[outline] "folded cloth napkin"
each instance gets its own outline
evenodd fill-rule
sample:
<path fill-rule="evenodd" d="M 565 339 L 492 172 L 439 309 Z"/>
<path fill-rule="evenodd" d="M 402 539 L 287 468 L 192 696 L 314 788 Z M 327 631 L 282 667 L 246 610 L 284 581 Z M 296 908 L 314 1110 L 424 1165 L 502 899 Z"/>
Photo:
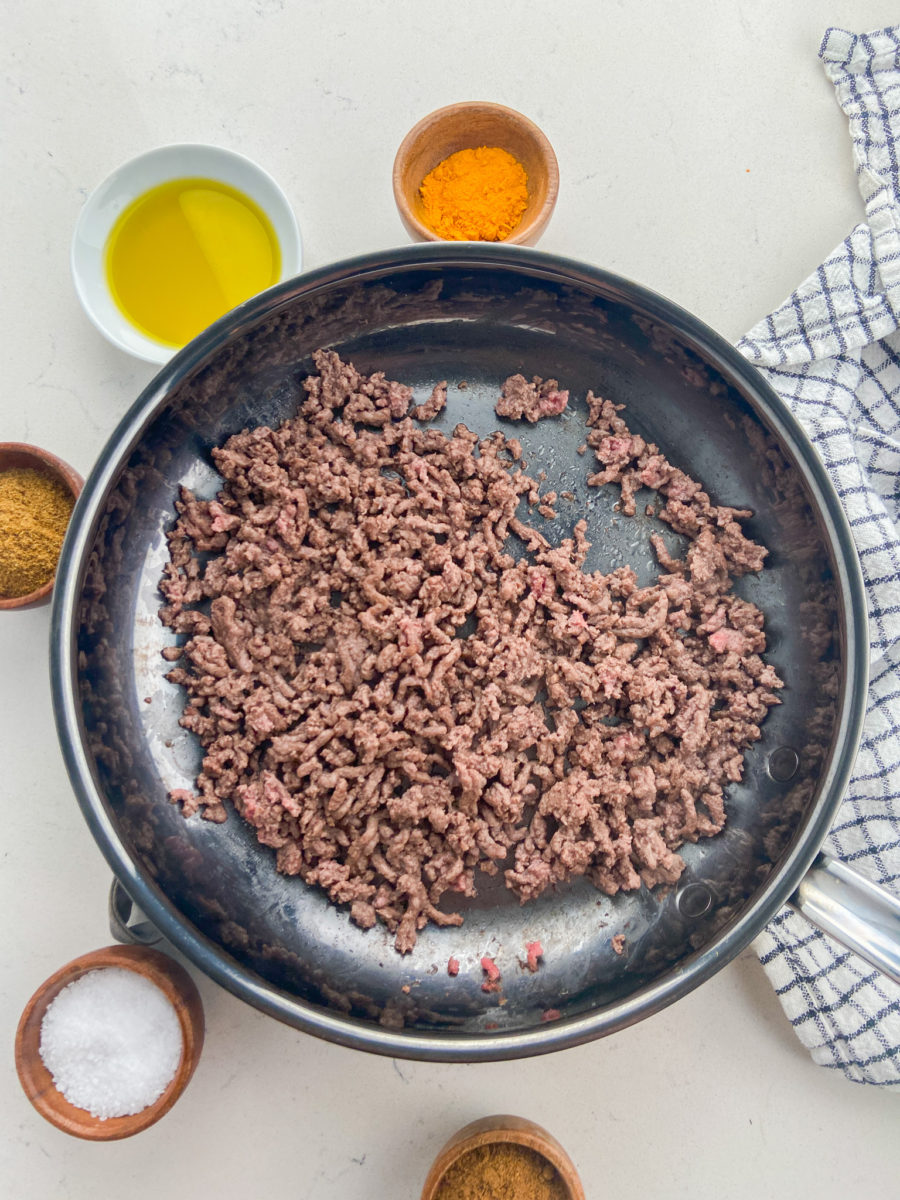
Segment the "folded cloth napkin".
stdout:
<path fill-rule="evenodd" d="M 824 849 L 880 884 L 900 893 L 900 143 L 900 25 L 877 32 L 859 35 L 829 28 L 818 52 L 851 126 L 858 178 L 867 218 L 776 311 L 756 325 L 737 346 L 762 372 L 803 425 L 822 458 L 849 517 L 866 584 L 870 625 L 870 689 L 862 743 L 851 782 Z M 754 946 L 797 1034 L 820 1065 L 842 1070 L 851 1081 L 900 1085 L 900 988 L 797 915 L 785 908 L 759 937 Z"/>

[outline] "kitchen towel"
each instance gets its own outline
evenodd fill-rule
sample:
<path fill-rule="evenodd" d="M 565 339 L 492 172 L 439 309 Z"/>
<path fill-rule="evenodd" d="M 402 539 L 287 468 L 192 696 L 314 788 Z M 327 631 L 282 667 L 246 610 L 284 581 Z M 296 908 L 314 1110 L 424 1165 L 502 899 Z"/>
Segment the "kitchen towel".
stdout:
<path fill-rule="evenodd" d="M 849 517 L 866 584 L 870 625 L 870 685 L 863 739 L 848 790 L 824 850 L 890 889 L 900 892 L 900 25 L 859 36 L 839 29 L 828 29 L 818 52 L 849 122 L 866 219 L 777 310 L 756 325 L 737 347 L 765 375 L 803 425 L 822 458 Z M 843 1071 L 850 1080 L 881 1085 L 900 1084 L 900 987 L 814 928 L 799 914 L 785 908 L 756 941 L 756 950 L 796 1032 L 818 1064 Z"/>

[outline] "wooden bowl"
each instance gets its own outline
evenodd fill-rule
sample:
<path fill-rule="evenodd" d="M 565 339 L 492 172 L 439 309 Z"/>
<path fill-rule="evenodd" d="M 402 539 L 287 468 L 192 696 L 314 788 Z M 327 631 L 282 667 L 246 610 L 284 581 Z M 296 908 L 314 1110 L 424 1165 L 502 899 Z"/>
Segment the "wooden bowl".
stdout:
<path fill-rule="evenodd" d="M 2 442 L 0 446 L 0 472 L 17 468 L 25 468 L 41 471 L 60 482 L 76 500 L 82 489 L 83 481 L 80 475 L 64 461 L 53 454 L 38 447 L 22 443 Z M 43 585 L 30 593 L 15 597 L 0 597 L 0 610 L 17 609 L 47 600 L 52 590 L 55 575 Z"/>
<path fill-rule="evenodd" d="M 450 1138 L 434 1160 L 421 1193 L 421 1200 L 433 1200 L 449 1168 L 468 1152 L 484 1145 L 514 1143 L 531 1149 L 546 1159 L 557 1171 L 565 1187 L 567 1200 L 585 1200 L 585 1193 L 573 1163 L 563 1148 L 550 1133 L 532 1121 L 511 1115 L 497 1115 L 476 1120 L 460 1130 Z"/>
<path fill-rule="evenodd" d="M 81 956 L 64 966 L 41 985 L 27 1004 L 20 1020 L 15 1039 L 15 1061 L 20 1081 L 29 1100 L 41 1115 L 64 1132 L 87 1140 L 108 1141 L 129 1137 L 149 1127 L 170 1110 L 186 1087 L 197 1065 L 204 1041 L 204 1017 L 201 999 L 193 981 L 184 969 L 165 954 L 147 947 L 128 945 L 106 947 Z M 174 1007 L 181 1027 L 183 1046 L 181 1058 L 173 1079 L 157 1101 L 135 1114 L 100 1120 L 84 1109 L 72 1105 L 56 1088 L 39 1052 L 42 1021 L 49 1005 L 64 987 L 89 971 L 107 967 L 117 967 L 135 971 L 160 988 Z"/>
<path fill-rule="evenodd" d="M 419 189 L 426 175 L 446 157 L 463 149 L 494 146 L 507 150 L 524 165 L 527 177 L 528 204 L 519 224 L 504 243 L 532 245 L 541 237 L 556 203 L 559 183 L 558 165 L 552 146 L 542 131 L 527 118 L 513 109 L 489 102 L 461 102 L 434 111 L 416 124 L 401 143 L 393 166 L 393 190 L 399 213 L 407 230 L 415 240 L 444 240 L 426 222 Z"/>

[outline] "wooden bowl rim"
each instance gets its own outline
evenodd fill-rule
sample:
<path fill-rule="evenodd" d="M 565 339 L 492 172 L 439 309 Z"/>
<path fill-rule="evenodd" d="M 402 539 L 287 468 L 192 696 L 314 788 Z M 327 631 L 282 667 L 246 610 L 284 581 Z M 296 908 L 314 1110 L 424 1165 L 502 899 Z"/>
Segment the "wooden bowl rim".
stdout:
<path fill-rule="evenodd" d="M 15 454 L 33 460 L 34 468 L 50 474 L 65 486 L 76 502 L 83 487 L 84 480 L 70 465 L 53 453 L 31 444 L 15 442 L 0 442 L 0 471 L 4 470 L 3 459 L 6 454 Z M 19 609 L 36 603 L 46 598 L 51 593 L 55 580 L 55 572 L 50 579 L 38 589 L 18 597 L 0 597 L 0 611 Z"/>
<path fill-rule="evenodd" d="M 527 1118 L 518 1117 L 511 1114 L 499 1114 L 474 1120 L 451 1136 L 434 1159 L 422 1190 L 420 1200 L 433 1200 L 449 1168 L 466 1154 L 484 1145 L 512 1143 L 531 1149 L 546 1159 L 558 1172 L 568 1193 L 567 1200 L 585 1200 L 584 1190 L 573 1162 L 561 1144 L 543 1127 Z"/>
<path fill-rule="evenodd" d="M 134 945 L 111 945 L 81 955 L 63 966 L 41 984 L 25 1006 L 17 1028 L 15 1040 L 15 1063 L 20 1082 L 29 1102 L 49 1122 L 70 1135 L 93 1141 L 111 1141 L 131 1136 L 151 1126 L 169 1111 L 187 1086 L 199 1060 L 204 1038 L 204 1021 L 202 1001 L 192 978 L 173 958 L 153 948 Z M 101 1119 L 72 1104 L 56 1089 L 51 1076 L 40 1056 L 40 1030 L 47 1008 L 65 986 L 93 970 L 116 966 L 131 970 L 158 986 L 176 1010 L 182 1034 L 182 1054 L 172 1079 L 160 1097 L 138 1113 Z"/>
<path fill-rule="evenodd" d="M 510 236 L 502 240 L 502 245 L 521 244 L 534 239 L 543 231 L 555 207 L 559 188 L 559 169 L 555 152 L 545 133 L 529 118 L 513 108 L 491 101 L 460 101 L 436 109 L 422 117 L 409 131 L 401 142 L 394 159 L 392 181 L 395 202 L 406 226 L 425 241 L 446 241 L 416 215 L 408 199 L 404 185 L 404 176 L 411 149 L 422 130 L 429 126 L 436 128 L 444 120 L 466 110 L 490 113 L 507 119 L 524 129 L 535 142 L 547 172 L 547 191 L 543 203 L 527 220 L 523 220 Z"/>

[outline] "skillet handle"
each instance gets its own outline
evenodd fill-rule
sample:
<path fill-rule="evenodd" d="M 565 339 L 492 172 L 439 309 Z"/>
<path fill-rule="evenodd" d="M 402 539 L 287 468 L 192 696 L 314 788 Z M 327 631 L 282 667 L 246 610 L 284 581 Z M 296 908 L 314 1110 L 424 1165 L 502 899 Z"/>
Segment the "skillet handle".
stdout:
<path fill-rule="evenodd" d="M 789 902 L 811 922 L 893 980 L 900 983 L 900 899 L 840 862 L 820 853 Z"/>
<path fill-rule="evenodd" d="M 120 943 L 152 946 L 162 940 L 162 935 L 134 903 L 131 897 L 119 880 L 114 875 L 109 894 L 108 915 L 111 935 Z"/>

